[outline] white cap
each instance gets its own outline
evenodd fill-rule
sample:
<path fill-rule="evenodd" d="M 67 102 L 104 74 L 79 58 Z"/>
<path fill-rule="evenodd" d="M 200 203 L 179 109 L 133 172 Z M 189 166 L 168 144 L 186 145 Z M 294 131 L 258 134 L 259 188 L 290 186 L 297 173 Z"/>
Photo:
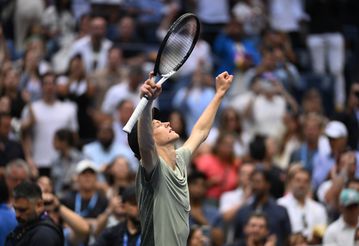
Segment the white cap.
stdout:
<path fill-rule="evenodd" d="M 341 122 L 337 121 L 332 121 L 328 123 L 325 129 L 325 134 L 327 137 L 336 139 L 338 138 L 347 137 L 348 135 L 347 129 L 345 125 Z"/>
<path fill-rule="evenodd" d="M 96 174 L 97 172 L 98 171 L 96 166 L 92 161 L 88 160 L 87 161 L 86 159 L 81 161 L 77 164 L 76 169 L 76 173 L 79 174 L 88 169 L 90 169 L 94 171 Z"/>

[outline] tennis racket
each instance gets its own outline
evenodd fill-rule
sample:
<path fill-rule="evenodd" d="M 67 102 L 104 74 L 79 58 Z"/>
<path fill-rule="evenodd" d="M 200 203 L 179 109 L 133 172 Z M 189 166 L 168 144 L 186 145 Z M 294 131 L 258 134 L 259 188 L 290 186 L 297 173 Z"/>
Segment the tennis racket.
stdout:
<path fill-rule="evenodd" d="M 190 55 L 198 39 L 200 30 L 200 24 L 198 19 L 194 14 L 188 13 L 181 16 L 172 24 L 162 42 L 157 55 L 154 70 L 154 75 L 162 78 L 156 83 L 160 85 L 175 74 L 186 61 Z M 148 102 L 148 99 L 144 96 L 136 107 L 133 113 L 123 129 L 125 132 L 130 133 L 133 127 L 142 113 Z"/>

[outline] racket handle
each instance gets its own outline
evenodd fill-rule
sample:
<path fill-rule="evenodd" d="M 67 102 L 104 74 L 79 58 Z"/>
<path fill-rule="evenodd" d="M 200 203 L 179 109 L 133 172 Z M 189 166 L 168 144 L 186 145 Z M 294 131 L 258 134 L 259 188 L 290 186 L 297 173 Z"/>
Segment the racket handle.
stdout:
<path fill-rule="evenodd" d="M 148 103 L 148 99 L 146 97 L 142 97 L 139 103 L 136 107 L 130 118 L 126 124 L 123 128 L 123 132 L 124 131 L 129 134 L 132 130 L 135 124 L 142 113 L 144 109 Z"/>

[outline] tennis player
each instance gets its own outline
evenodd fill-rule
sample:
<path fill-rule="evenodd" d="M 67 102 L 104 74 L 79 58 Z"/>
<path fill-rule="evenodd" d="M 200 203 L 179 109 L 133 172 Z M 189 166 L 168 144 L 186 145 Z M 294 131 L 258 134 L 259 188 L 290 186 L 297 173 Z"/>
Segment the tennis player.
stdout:
<path fill-rule="evenodd" d="M 160 95 L 161 91 L 161 86 L 154 83 L 152 73 L 141 87 L 141 96 L 147 96 L 149 102 L 131 133 L 128 136 L 129 144 L 135 155 L 139 159 L 141 164 L 137 174 L 136 181 L 137 197 L 140 211 L 141 229 L 141 245 L 152 246 L 185 246 L 189 232 L 189 216 L 190 208 L 186 169 L 190 162 L 192 154 L 207 137 L 212 126 L 217 111 L 225 95 L 232 83 L 233 77 L 225 71 L 216 77 L 216 94 L 210 103 L 202 114 L 193 128 L 191 135 L 181 148 L 175 150 L 174 143 L 180 136 L 173 130 L 168 122 L 162 122 L 155 118 L 153 118 L 152 101 Z"/>

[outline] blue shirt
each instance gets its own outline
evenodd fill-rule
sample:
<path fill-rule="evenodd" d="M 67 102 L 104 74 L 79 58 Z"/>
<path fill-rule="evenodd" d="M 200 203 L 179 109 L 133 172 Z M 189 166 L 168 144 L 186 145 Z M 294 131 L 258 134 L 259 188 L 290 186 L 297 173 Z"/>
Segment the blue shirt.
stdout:
<path fill-rule="evenodd" d="M 289 236 L 291 232 L 291 226 L 288 214 L 286 208 L 282 207 L 283 206 L 278 205 L 274 199 L 270 198 L 267 203 L 266 203 L 260 208 L 256 207 L 254 200 L 247 205 L 243 207 L 237 212 L 234 223 L 235 229 L 235 237 L 237 240 L 244 237 L 243 232 L 245 226 L 250 216 L 253 212 L 260 211 L 265 214 L 268 221 L 268 228 L 271 234 L 276 235 L 277 239 L 277 245 L 284 245 Z"/>
<path fill-rule="evenodd" d="M 3 246 L 5 242 L 7 235 L 14 230 L 17 225 L 16 215 L 13 209 L 10 208 L 7 204 L 3 203 L 1 203 L 0 206 L 0 246 Z"/>
<path fill-rule="evenodd" d="M 83 150 L 83 154 L 88 158 L 94 162 L 96 164 L 97 168 L 101 168 L 105 165 L 110 163 L 111 162 L 117 157 L 121 156 L 126 157 L 129 162 L 131 171 L 136 171 L 138 168 L 138 162 L 133 153 L 129 147 L 125 145 L 115 144 L 114 143 L 106 150 L 103 148 L 101 144 L 97 141 L 84 145 Z"/>

